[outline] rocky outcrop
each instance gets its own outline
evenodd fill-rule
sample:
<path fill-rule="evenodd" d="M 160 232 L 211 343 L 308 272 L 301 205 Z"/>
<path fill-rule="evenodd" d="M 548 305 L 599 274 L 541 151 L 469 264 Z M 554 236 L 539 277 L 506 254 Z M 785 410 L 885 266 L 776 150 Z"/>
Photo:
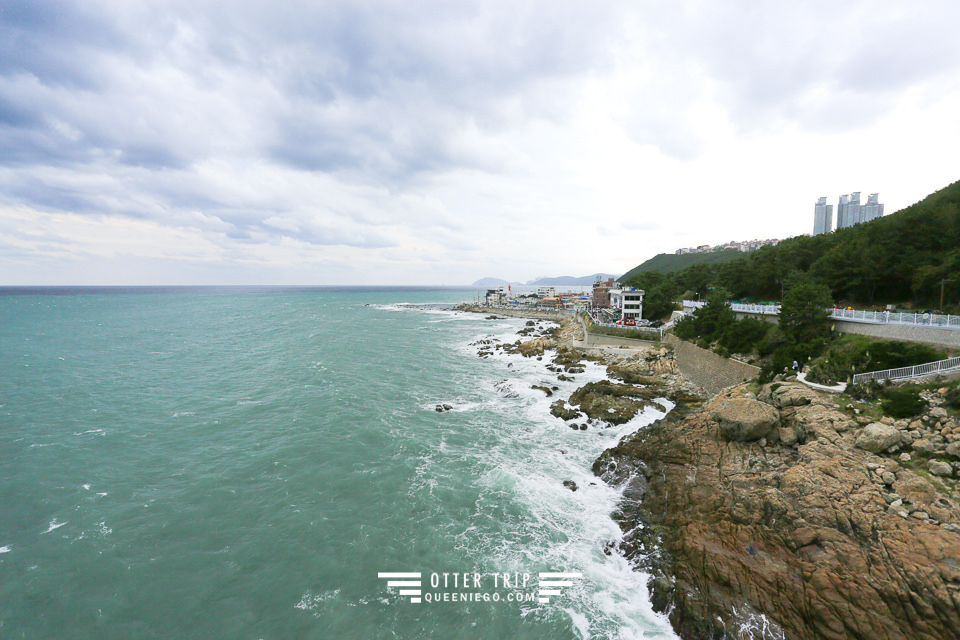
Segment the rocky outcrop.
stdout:
<path fill-rule="evenodd" d="M 768 437 L 773 430 L 779 428 L 779 413 L 769 405 L 750 398 L 734 398 L 721 403 L 712 411 L 712 417 L 718 424 L 722 435 L 729 440 L 740 442 L 749 442 Z"/>
<path fill-rule="evenodd" d="M 590 418 L 613 424 L 622 424 L 630 420 L 646 407 L 653 406 L 665 412 L 664 406 L 652 400 L 658 396 L 658 390 L 610 382 L 606 380 L 587 384 L 575 391 L 570 397 L 568 404 L 577 407 Z"/>
<path fill-rule="evenodd" d="M 960 502 L 951 479 L 932 475 L 931 460 L 947 463 L 934 468 L 943 473 L 953 466 L 948 452 L 950 415 L 928 416 L 914 422 L 866 419 L 840 409 L 832 398 L 791 383 L 761 388 L 755 396 L 778 417 L 762 440 L 743 441 L 726 436 L 720 421 L 745 424 L 747 415 L 764 413 L 742 386 L 721 394 L 687 416 L 675 412 L 602 454 L 593 467 L 596 475 L 626 490 L 617 517 L 624 532 L 620 551 L 650 575 L 654 608 L 667 613 L 682 639 L 752 637 L 845 640 L 954 640 L 960 627 Z M 916 453 L 905 440 L 914 436 L 942 440 L 929 455 Z M 738 636 L 738 628 L 754 622 L 752 636 Z M 883 448 L 895 431 L 899 442 Z"/>

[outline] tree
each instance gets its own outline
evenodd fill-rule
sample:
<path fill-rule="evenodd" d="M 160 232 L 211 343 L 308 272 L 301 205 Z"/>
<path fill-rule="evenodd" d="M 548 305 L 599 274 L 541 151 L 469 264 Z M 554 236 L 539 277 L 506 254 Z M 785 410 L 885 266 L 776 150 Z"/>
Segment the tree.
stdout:
<path fill-rule="evenodd" d="M 803 272 L 794 272 L 788 279 L 779 316 L 780 327 L 795 358 L 817 356 L 829 341 L 831 336 L 828 328 L 829 308 L 833 306 L 829 288 L 817 282 Z"/>
<path fill-rule="evenodd" d="M 729 305 L 729 292 L 723 289 L 714 289 L 707 298 L 706 305 L 696 310 L 694 314 L 680 323 L 675 331 L 677 336 L 686 339 L 704 338 L 708 341 L 718 339 L 729 326 L 737 324 L 736 316 Z"/>

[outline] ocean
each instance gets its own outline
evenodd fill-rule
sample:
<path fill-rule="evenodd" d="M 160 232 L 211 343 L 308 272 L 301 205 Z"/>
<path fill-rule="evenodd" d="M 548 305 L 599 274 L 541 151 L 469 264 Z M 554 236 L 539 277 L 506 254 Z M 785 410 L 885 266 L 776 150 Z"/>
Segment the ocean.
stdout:
<path fill-rule="evenodd" d="M 590 465 L 603 450 L 663 415 L 652 408 L 623 426 L 573 431 L 549 413 L 549 403 L 606 373 L 592 362 L 573 382 L 558 381 L 544 360 L 500 353 L 480 359 L 475 342 L 493 337 L 513 343 L 525 320 L 455 312 L 451 305 L 476 298 L 475 290 L 434 288 L 193 288 L 57 289 L 0 290 L 0 639 L 200 639 L 486 639 L 676 638 L 664 617 L 651 611 L 645 577 L 609 548 L 621 535 L 611 516 L 619 494 L 591 475 Z M 553 399 L 531 385 L 559 386 Z"/>

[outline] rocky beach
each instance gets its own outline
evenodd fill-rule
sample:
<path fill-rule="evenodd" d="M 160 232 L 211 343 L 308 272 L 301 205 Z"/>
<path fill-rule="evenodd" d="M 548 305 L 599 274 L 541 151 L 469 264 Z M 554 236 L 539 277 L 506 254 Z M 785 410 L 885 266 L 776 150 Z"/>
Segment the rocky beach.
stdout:
<path fill-rule="evenodd" d="M 960 426 L 943 406 L 944 389 L 927 393 L 928 413 L 910 421 L 872 417 L 834 395 L 822 393 L 790 379 L 738 385 L 711 397 L 679 374 L 672 346 L 656 344 L 640 349 L 580 349 L 583 327 L 571 317 L 553 321 L 532 318 L 515 343 L 477 343 L 479 356 L 502 349 L 545 360 L 545 366 L 558 376 L 573 376 L 586 358 L 607 366 L 609 381 L 589 383 L 551 404 L 551 413 L 574 429 L 598 428 L 627 421 L 645 407 L 667 400 L 674 406 L 664 419 L 621 440 L 597 459 L 592 470 L 604 481 L 624 490 L 617 518 L 624 535 L 607 553 L 620 552 L 650 577 L 649 585 L 656 610 L 667 614 L 680 638 L 944 640 L 957 638 L 960 631 L 960 490 L 955 480 L 960 470 Z"/>

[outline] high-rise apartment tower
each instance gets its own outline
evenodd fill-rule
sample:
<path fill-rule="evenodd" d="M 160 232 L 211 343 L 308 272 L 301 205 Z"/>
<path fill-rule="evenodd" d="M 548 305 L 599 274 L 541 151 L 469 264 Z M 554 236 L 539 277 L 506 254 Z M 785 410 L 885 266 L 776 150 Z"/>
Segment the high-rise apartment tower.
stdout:
<path fill-rule="evenodd" d="M 815 218 L 813 235 L 818 235 L 831 232 L 833 221 L 833 205 L 826 204 L 827 197 L 820 197 L 815 206 Z"/>
<path fill-rule="evenodd" d="M 860 222 L 860 192 L 852 192 L 854 193 L 841 195 L 837 210 L 837 229 L 850 227 Z"/>

